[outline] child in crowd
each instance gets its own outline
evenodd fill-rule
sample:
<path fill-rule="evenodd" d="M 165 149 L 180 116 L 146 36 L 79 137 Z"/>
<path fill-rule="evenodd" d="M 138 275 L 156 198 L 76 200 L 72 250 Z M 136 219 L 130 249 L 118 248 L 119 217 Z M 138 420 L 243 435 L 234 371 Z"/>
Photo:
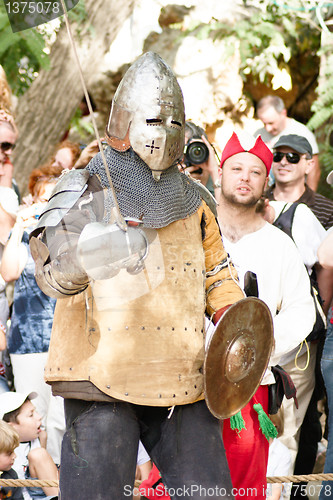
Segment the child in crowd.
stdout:
<path fill-rule="evenodd" d="M 19 436 L 15 429 L 7 423 L 0 420 L 0 479 L 16 479 L 18 478 L 17 474 L 12 467 L 16 458 L 16 454 L 13 450 L 19 446 Z M 18 487 L 0 487 L 0 499 L 23 500 L 22 488 Z"/>
<path fill-rule="evenodd" d="M 38 396 L 35 392 L 27 393 L 7 392 L 0 395 L 0 417 L 18 432 L 20 444 L 15 450 L 16 456 L 13 467 L 20 479 L 36 479 L 58 480 L 58 470 L 46 449 L 41 447 L 38 437 L 41 431 L 41 418 L 31 401 Z M 39 498 L 46 498 L 53 499 L 58 498 L 58 487 L 51 487 L 37 488 L 27 488 L 23 487 L 23 494 L 24 500 L 29 500 Z"/>

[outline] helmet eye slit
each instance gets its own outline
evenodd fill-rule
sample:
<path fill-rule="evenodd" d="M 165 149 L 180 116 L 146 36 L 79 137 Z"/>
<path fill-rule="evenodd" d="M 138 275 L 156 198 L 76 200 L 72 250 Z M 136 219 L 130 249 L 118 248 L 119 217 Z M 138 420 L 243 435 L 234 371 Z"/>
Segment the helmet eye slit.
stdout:
<path fill-rule="evenodd" d="M 154 118 L 150 119 L 146 119 L 146 124 L 149 125 L 158 125 L 163 123 L 163 120 L 158 118 Z"/>

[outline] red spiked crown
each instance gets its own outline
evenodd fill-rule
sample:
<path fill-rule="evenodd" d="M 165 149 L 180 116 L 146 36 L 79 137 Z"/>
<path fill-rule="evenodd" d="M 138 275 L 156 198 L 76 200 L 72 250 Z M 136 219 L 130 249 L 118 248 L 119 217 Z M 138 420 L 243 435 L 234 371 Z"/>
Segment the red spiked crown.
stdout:
<path fill-rule="evenodd" d="M 259 135 L 256 140 L 252 136 L 248 136 L 245 138 L 247 143 L 252 142 L 249 149 L 249 143 L 246 147 L 242 145 L 239 138 L 234 131 L 231 137 L 226 144 L 224 149 L 222 153 L 221 162 L 220 166 L 222 167 L 223 163 L 230 157 L 236 154 L 243 152 L 248 152 L 258 157 L 265 164 L 268 176 L 272 163 L 273 159 L 273 155 L 271 151 L 263 141 Z"/>

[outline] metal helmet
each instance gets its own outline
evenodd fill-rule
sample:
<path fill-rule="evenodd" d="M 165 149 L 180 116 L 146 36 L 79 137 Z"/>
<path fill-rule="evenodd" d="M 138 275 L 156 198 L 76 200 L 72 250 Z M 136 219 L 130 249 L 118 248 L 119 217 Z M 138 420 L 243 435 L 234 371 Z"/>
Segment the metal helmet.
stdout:
<path fill-rule="evenodd" d="M 131 146 L 138 155 L 152 170 L 154 179 L 159 180 L 162 172 L 181 159 L 183 154 L 185 121 L 184 105 L 182 91 L 170 67 L 156 53 L 148 52 L 143 55 L 128 69 L 118 87 L 113 100 L 109 120 L 106 131 L 109 144 L 114 148 L 120 151 L 125 151 Z"/>

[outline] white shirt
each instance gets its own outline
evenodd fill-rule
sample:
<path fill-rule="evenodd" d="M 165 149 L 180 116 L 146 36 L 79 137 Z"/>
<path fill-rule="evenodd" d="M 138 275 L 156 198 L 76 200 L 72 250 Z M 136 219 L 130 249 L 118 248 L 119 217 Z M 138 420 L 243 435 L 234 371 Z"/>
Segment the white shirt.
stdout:
<path fill-rule="evenodd" d="M 267 477 L 280 476 L 287 476 L 292 473 L 291 466 L 292 466 L 291 459 L 291 455 L 290 451 L 284 444 L 280 442 L 278 438 L 275 438 L 269 447 L 269 452 L 267 470 Z M 283 498 L 283 494 L 280 495 L 280 500 Z M 268 492 L 269 490 L 269 485 L 268 486 Z"/>
<path fill-rule="evenodd" d="M 20 443 L 18 447 L 15 450 L 16 458 L 13 467 L 17 474 L 19 479 L 27 479 L 25 474 L 28 467 L 29 466 L 28 455 L 31 450 L 42 447 L 38 438 L 32 441 Z M 28 491 L 26 487 L 23 487 L 22 490 L 24 500 L 31 500 L 32 498 Z"/>
<path fill-rule="evenodd" d="M 137 458 L 137 465 L 142 465 L 150 461 L 150 457 L 140 439 L 139 444 Z"/>
<path fill-rule="evenodd" d="M 296 208 L 292 225 L 292 236 L 295 243 L 309 272 L 318 260 L 317 251 L 322 241 L 326 238 L 327 232 L 307 205 L 300 203 Z M 292 204 L 291 202 L 279 201 L 269 201 L 270 205 L 275 209 L 275 220 L 283 210 L 284 213 Z"/>
<path fill-rule="evenodd" d="M 15 216 L 18 210 L 19 206 L 18 198 L 17 195 L 13 189 L 9 187 L 0 186 L 0 204 L 5 211 L 11 215 Z"/>
<path fill-rule="evenodd" d="M 257 275 L 259 298 L 265 302 L 270 309 L 273 319 L 275 345 L 269 362 L 269 366 L 280 364 L 281 357 L 296 348 L 303 339 L 311 332 L 315 319 L 315 310 L 313 300 L 310 293 L 309 279 L 301 257 L 294 243 L 290 237 L 277 228 L 266 222 L 263 227 L 257 231 L 247 234 L 235 243 L 230 242 L 226 237 L 222 236 L 225 249 L 229 254 L 239 276 L 240 284 L 244 289 L 244 276 L 247 271 L 251 271 Z M 269 369 L 263 377 L 262 384 L 274 383 L 275 379 Z"/>
<path fill-rule="evenodd" d="M 263 127 L 257 130 L 254 134 L 255 138 L 256 136 L 261 135 L 262 140 L 272 149 L 280 137 L 285 135 L 294 134 L 305 137 L 309 142 L 312 148 L 313 154 L 318 154 L 319 151 L 316 139 L 313 133 L 303 124 L 299 122 L 292 118 L 288 118 L 288 123 L 285 129 L 279 134 L 275 136 L 271 134 Z"/>

